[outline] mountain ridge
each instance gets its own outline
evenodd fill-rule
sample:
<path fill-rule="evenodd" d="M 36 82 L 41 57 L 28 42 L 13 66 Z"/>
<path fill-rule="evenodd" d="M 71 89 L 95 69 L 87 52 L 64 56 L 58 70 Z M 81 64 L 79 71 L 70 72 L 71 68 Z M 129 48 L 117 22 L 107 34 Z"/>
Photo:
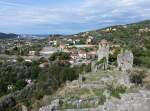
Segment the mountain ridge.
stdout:
<path fill-rule="evenodd" d="M 7 33 L 9 34 L 1 32 L 0 33 L 0 39 L 6 39 L 13 38 L 17 38 L 18 35 L 13 33 Z"/>

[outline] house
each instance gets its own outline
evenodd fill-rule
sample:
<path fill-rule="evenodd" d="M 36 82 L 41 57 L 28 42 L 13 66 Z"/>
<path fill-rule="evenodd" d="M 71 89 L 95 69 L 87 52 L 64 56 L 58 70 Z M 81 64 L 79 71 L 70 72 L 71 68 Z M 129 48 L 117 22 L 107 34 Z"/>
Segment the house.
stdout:
<path fill-rule="evenodd" d="M 59 46 L 59 50 L 62 51 L 64 51 L 65 47 L 66 47 L 65 44 L 60 44 Z"/>
<path fill-rule="evenodd" d="M 86 51 L 79 51 L 78 56 L 79 54 L 79 58 L 87 59 L 85 58 L 87 58 L 87 54 Z"/>
<path fill-rule="evenodd" d="M 49 40 L 49 45 L 52 46 L 57 46 L 57 41 L 55 40 L 51 40 L 50 42 Z"/>
<path fill-rule="evenodd" d="M 28 41 L 25 43 L 27 46 L 32 46 L 32 43 Z"/>
<path fill-rule="evenodd" d="M 91 44 L 92 40 L 93 39 L 88 38 L 86 41 L 86 44 Z"/>
<path fill-rule="evenodd" d="M 68 49 L 68 51 L 71 55 L 71 58 L 74 60 L 79 58 L 78 54 L 78 50 L 74 48 L 70 49 Z"/>
<path fill-rule="evenodd" d="M 115 28 L 113 28 L 112 31 L 117 31 L 117 29 Z"/>
<path fill-rule="evenodd" d="M 94 38 L 95 37 L 89 36 L 86 40 L 86 44 L 91 44 Z"/>
<path fill-rule="evenodd" d="M 79 41 L 80 43 L 80 39 L 79 39 L 74 40 L 78 43 Z"/>
<path fill-rule="evenodd" d="M 71 39 L 66 40 L 69 42 L 70 42 L 74 41 Z"/>
<path fill-rule="evenodd" d="M 36 52 L 34 51 L 29 51 L 29 55 L 32 56 L 34 56 Z"/>
<path fill-rule="evenodd" d="M 76 53 L 72 54 L 71 53 L 71 57 L 74 61 L 75 60 L 79 58 L 78 54 L 74 54 Z"/>
<path fill-rule="evenodd" d="M 87 53 L 88 58 L 96 58 L 97 54 L 97 51 L 91 51 Z"/>

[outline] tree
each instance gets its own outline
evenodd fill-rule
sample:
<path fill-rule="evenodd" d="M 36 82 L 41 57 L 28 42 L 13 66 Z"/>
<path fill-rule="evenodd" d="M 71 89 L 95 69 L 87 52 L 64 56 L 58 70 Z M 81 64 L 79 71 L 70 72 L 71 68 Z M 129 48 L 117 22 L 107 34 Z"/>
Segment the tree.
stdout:
<path fill-rule="evenodd" d="M 23 62 L 25 60 L 20 56 L 18 56 L 17 59 L 18 62 Z"/>
<path fill-rule="evenodd" d="M 15 87 L 19 90 L 20 90 L 25 87 L 26 83 L 24 80 L 18 80 L 15 85 L 17 86 Z"/>
<path fill-rule="evenodd" d="M 57 52 L 53 54 L 52 54 L 49 59 L 50 61 L 61 60 L 69 60 L 70 58 L 70 54 L 65 52 Z"/>

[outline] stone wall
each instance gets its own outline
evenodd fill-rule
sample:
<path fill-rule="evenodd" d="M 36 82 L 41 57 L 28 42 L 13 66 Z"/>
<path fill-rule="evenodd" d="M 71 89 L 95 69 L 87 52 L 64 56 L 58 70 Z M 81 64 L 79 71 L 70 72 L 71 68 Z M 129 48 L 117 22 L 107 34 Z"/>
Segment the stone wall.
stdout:
<path fill-rule="evenodd" d="M 108 65 L 108 62 L 110 50 L 110 46 L 108 41 L 106 40 L 102 40 L 99 44 L 99 48 L 97 52 L 98 57 L 98 61 L 100 61 L 105 58 L 106 58 L 106 60 L 103 64 L 106 69 L 107 69 Z"/>
<path fill-rule="evenodd" d="M 127 70 L 131 70 L 133 66 L 133 62 L 134 58 L 132 51 L 126 50 L 124 52 L 122 51 L 117 57 L 117 61 L 118 67 L 121 71 L 126 72 Z"/>

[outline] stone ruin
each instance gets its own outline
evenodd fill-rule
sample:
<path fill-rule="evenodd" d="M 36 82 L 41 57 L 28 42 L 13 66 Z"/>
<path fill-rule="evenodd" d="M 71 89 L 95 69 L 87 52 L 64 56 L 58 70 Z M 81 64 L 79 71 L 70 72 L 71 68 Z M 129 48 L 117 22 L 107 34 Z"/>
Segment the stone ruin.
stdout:
<path fill-rule="evenodd" d="M 99 61 L 105 57 L 108 58 L 109 57 L 109 53 L 110 45 L 108 41 L 104 39 L 100 41 L 99 44 L 99 48 L 97 52 L 98 56 L 98 61 Z"/>
<path fill-rule="evenodd" d="M 93 73 L 97 72 L 98 68 L 98 66 L 97 66 L 95 61 L 92 61 L 91 64 L 91 72 L 95 72 Z"/>
<path fill-rule="evenodd" d="M 118 67 L 121 71 L 126 72 L 127 70 L 131 70 L 133 67 L 133 63 L 134 57 L 132 51 L 126 50 L 124 52 L 122 51 L 117 57 L 117 61 Z"/>
<path fill-rule="evenodd" d="M 101 105 L 96 108 L 92 108 L 78 109 L 67 109 L 64 111 L 150 111 L 150 91 L 146 90 L 141 90 L 135 93 L 133 93 L 125 94 L 121 95 L 121 99 L 112 99 L 105 102 L 104 105 Z"/>
<path fill-rule="evenodd" d="M 108 67 L 108 62 L 109 56 L 110 50 L 109 52 L 110 46 L 110 45 L 108 41 L 103 39 L 103 41 L 102 39 L 99 43 L 99 48 L 97 52 L 98 60 L 99 61 L 92 61 L 91 66 L 92 73 L 93 72 L 97 72 L 97 70 L 102 68 L 103 69 L 107 69 Z M 103 59 L 105 58 L 106 59 L 103 63 L 99 64 L 96 63 L 99 62 Z"/>
<path fill-rule="evenodd" d="M 40 111 L 59 111 L 60 101 L 59 99 L 55 99 L 57 100 L 53 100 L 50 105 L 41 107 L 39 110 Z"/>

